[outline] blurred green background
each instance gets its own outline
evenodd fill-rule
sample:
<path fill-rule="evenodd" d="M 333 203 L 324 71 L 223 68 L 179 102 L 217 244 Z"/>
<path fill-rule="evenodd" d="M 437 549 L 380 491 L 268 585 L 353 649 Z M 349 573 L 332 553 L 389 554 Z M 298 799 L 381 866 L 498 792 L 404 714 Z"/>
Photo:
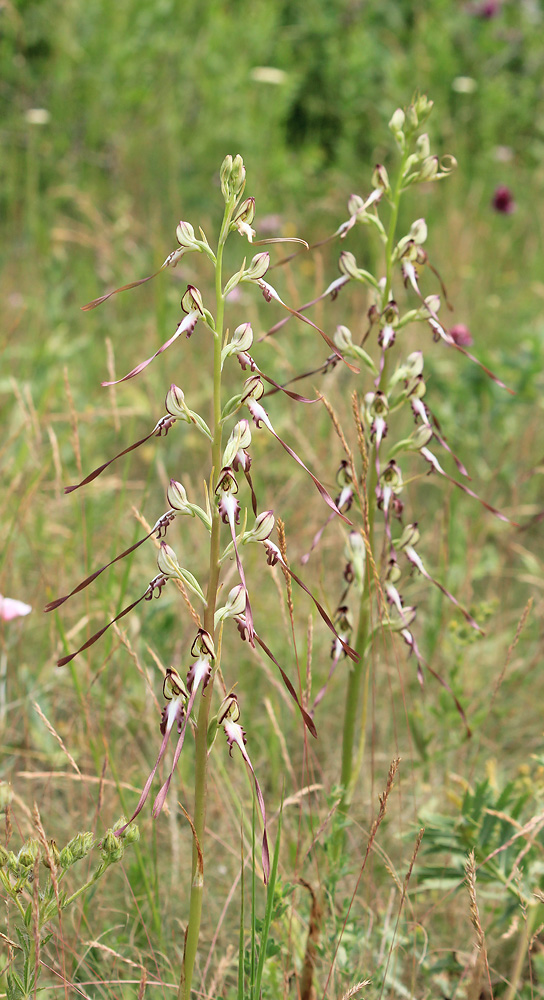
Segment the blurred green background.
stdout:
<path fill-rule="evenodd" d="M 436 104 L 428 125 L 433 151 L 456 156 L 458 170 L 444 182 L 407 193 L 400 228 L 425 215 L 430 259 L 442 274 L 455 310 L 450 321 L 467 324 L 474 338 L 473 352 L 516 392 L 511 398 L 465 360 L 428 343 L 429 399 L 452 446 L 473 474 L 475 490 L 521 523 L 524 532 L 509 531 L 461 494 L 414 487 L 411 497 L 441 579 L 492 617 L 487 639 L 472 647 L 461 627 L 445 631 L 443 600 L 430 596 L 419 634 L 425 655 L 449 680 L 475 721 L 486 717 L 491 693 L 528 596 L 535 600 L 533 612 L 483 744 L 467 749 L 449 698 L 427 686 L 423 713 L 413 665 L 409 665 L 411 751 L 422 780 L 420 799 L 440 793 L 450 771 L 476 770 L 491 758 L 506 777 L 542 747 L 540 656 L 542 589 L 544 326 L 544 11 L 536 0 L 409 2 L 405 0 L 245 0 L 186 2 L 171 0 L 5 0 L 0 6 L 0 285 L 4 314 L 0 330 L 0 593 L 31 602 L 36 612 L 20 622 L 1 624 L 0 716 L 1 778 L 66 764 L 29 705 L 35 697 L 85 769 L 98 775 L 106 749 L 114 777 L 138 787 L 156 750 L 156 718 L 142 718 L 144 684 L 126 650 L 112 637 L 69 673 L 56 671 L 54 658 L 142 592 L 154 572 L 152 558 L 140 549 L 129 572 L 111 574 L 53 618 L 40 615 L 40 608 L 141 535 L 130 510 L 135 503 L 151 523 L 163 511 L 165 485 L 172 474 L 200 492 L 200 441 L 187 433 L 182 454 L 174 433 L 122 462 L 82 496 L 63 497 L 62 486 L 77 481 L 79 457 L 84 474 L 153 428 L 171 380 L 191 389 L 190 407 L 207 410 L 206 340 L 197 337 L 112 394 L 99 387 L 114 365 L 117 377 L 159 348 L 179 318 L 179 294 L 191 280 L 207 291 L 198 263 L 187 257 L 176 270 L 87 314 L 78 307 L 104 291 L 154 271 L 173 247 L 179 218 L 204 227 L 211 241 L 222 211 L 217 169 L 226 153 L 242 153 L 247 169 L 247 194 L 257 197 L 257 236 L 285 234 L 321 241 L 346 220 L 349 193 L 368 194 L 375 162 L 394 170 L 393 144 L 386 123 L 420 89 Z M 290 545 L 303 552 L 323 516 L 317 496 L 310 509 L 300 504 L 296 471 L 286 482 L 282 455 L 255 473 L 287 520 Z M 147 643 L 166 664 L 187 651 L 187 636 L 178 636 L 176 594 L 129 632 L 136 654 L 148 659 Z M 321 363 L 327 355 L 319 340 L 292 325 L 262 350 L 263 366 L 281 379 Z M 312 298 L 336 276 L 337 244 L 297 260 L 274 280 L 293 304 Z M 93 794 L 70 795 L 49 782 L 17 778 L 18 795 L 41 803 L 51 821 L 66 823 L 69 832 L 95 810 Z M 331 444 L 326 418 L 308 429 L 307 417 L 270 403 L 273 420 L 286 424 L 332 488 Z M 388 693 L 374 708 L 382 762 L 406 738 L 401 708 L 393 719 Z M 338 321 L 364 330 L 365 300 L 350 292 L 337 307 L 327 302 L 317 318 L 331 334 Z M 145 899 L 163 893 L 158 878 L 137 897 L 157 930 L 174 939 L 178 915 L 145 908 Z M 245 296 L 240 305 L 260 332 L 282 317 L 259 298 Z M 274 747 L 269 782 L 277 785 L 282 765 L 275 735 L 265 728 L 254 733 L 255 758 Z M 349 239 L 361 267 L 378 267 L 378 249 L 367 232 L 356 229 Z M 240 678 L 240 689 L 256 701 L 269 692 L 268 680 L 254 673 Z M 504 214 L 492 205 L 497 187 L 510 189 L 515 210 Z M 153 877 L 176 880 L 155 844 Z M 183 539 L 185 567 L 199 559 L 199 542 Z M 274 590 L 266 584 L 253 605 L 267 607 Z M 107 801 L 113 819 L 119 812 L 119 786 Z M 190 782 L 191 764 L 181 760 L 182 782 Z M 115 669 L 93 684 L 112 656 Z M 336 372 L 336 387 L 353 388 Z M 543 794 L 542 773 L 532 786 Z M 147 838 L 157 836 L 148 816 Z"/>

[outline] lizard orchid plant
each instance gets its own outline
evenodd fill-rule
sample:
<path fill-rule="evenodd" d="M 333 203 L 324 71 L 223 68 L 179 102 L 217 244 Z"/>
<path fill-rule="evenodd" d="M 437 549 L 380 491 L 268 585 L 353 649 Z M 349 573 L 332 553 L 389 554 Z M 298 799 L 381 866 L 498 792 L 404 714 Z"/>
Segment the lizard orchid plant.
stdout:
<path fill-rule="evenodd" d="M 159 597 L 170 580 L 175 579 L 200 604 L 202 619 L 191 649 L 192 663 L 169 668 L 162 687 L 166 702 L 160 723 L 161 743 L 129 825 L 144 807 L 174 729 L 178 739 L 168 775 L 154 798 L 153 814 L 160 815 L 191 722 L 195 737 L 194 804 L 191 822 L 194 840 L 190 905 L 179 997 L 189 998 L 200 927 L 204 888 L 204 837 L 209 752 L 219 728 L 223 728 L 231 756 L 236 752 L 242 757 L 254 786 L 263 827 L 262 870 L 266 882 L 270 869 L 264 798 L 248 752 L 246 733 L 240 722 L 241 710 L 235 695 L 226 691 L 215 715 L 212 710 L 217 677 L 228 676 L 228 667 L 220 663 L 220 632 L 231 618 L 241 639 L 258 646 L 273 660 L 311 735 L 317 735 L 313 720 L 301 703 L 290 678 L 260 634 L 261 625 L 253 616 L 250 584 L 244 566 L 244 547 L 258 544 L 269 566 L 280 562 L 285 571 L 309 595 L 341 651 L 356 661 L 357 655 L 308 587 L 288 566 L 279 548 L 269 539 L 276 521 L 273 510 L 260 510 L 251 475 L 251 447 L 253 434 L 268 433 L 303 470 L 334 516 L 350 526 L 349 518 L 314 474 L 276 430 L 262 402 L 266 385 L 296 404 L 320 404 L 281 386 L 260 368 L 250 352 L 254 337 L 250 322 L 241 322 L 231 335 L 225 325 L 225 305 L 228 294 L 243 282 L 261 291 L 267 302 L 275 301 L 322 336 L 336 361 L 356 370 L 333 340 L 307 317 L 285 304 L 274 287 L 264 279 L 270 265 L 270 252 L 261 250 L 225 280 L 223 272 L 223 253 L 227 239 L 233 235 L 257 246 L 278 240 L 257 241 L 253 225 L 255 210 L 254 198 L 243 198 L 246 178 L 242 158 L 227 156 L 220 170 L 221 186 L 225 207 L 217 243 L 213 249 L 202 229 L 197 237 L 191 223 L 180 221 L 176 231 L 178 246 L 166 258 L 158 272 L 174 267 L 185 254 L 200 254 L 215 274 L 215 301 L 210 306 L 199 289 L 190 284 L 181 298 L 182 318 L 160 348 L 116 382 L 121 383 L 136 377 L 161 354 L 193 336 L 198 326 L 209 337 L 211 345 L 209 382 L 212 401 L 211 424 L 189 406 L 184 389 L 173 383 L 166 393 L 165 410 L 149 433 L 97 467 L 80 482 L 65 489 L 68 494 L 95 480 L 107 467 L 152 438 L 166 435 L 176 426 L 190 424 L 200 432 L 207 453 L 206 490 L 202 506 L 190 499 L 182 483 L 172 478 L 167 493 L 167 510 L 157 518 L 150 532 L 104 566 L 99 567 L 65 595 L 52 600 L 45 609 L 52 612 L 94 582 L 106 569 L 152 538 L 159 540 L 158 572 L 134 601 L 78 648 L 57 660 L 61 667 L 95 643 L 108 628 L 143 602 Z M 207 566 L 185 568 L 164 539 L 173 520 L 182 517 L 196 520 L 208 544 Z M 218 599 L 226 566 L 234 558 L 239 579 L 222 605 Z M 232 363 L 240 380 L 239 391 L 229 399 L 224 399 L 223 372 Z M 146 282 L 155 274 L 107 293 L 85 306 L 85 310 L 94 308 L 118 293 Z M 255 523 L 247 527 L 251 515 Z"/>

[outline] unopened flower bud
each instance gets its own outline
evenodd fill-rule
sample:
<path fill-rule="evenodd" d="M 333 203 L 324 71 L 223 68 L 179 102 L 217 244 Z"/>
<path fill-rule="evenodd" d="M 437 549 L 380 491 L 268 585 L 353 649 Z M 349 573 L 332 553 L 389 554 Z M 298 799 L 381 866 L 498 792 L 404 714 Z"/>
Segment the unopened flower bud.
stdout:
<path fill-rule="evenodd" d="M 361 211 L 364 209 L 365 202 L 360 196 L 356 194 L 352 194 L 348 200 L 348 211 L 351 216 L 357 215 Z"/>
<path fill-rule="evenodd" d="M 386 192 L 390 192 L 390 184 L 388 174 L 385 166 L 378 164 L 373 171 L 372 180 L 372 185 L 374 188 L 378 188 Z"/>
<path fill-rule="evenodd" d="M 419 125 L 422 125 L 428 118 L 431 114 L 434 102 L 428 98 L 425 94 L 419 94 L 415 100 L 415 109 L 417 116 Z"/>
<path fill-rule="evenodd" d="M 418 172 L 417 179 L 421 181 L 430 181 L 434 179 L 438 173 L 439 161 L 437 156 L 428 156 L 423 162 Z"/>
<path fill-rule="evenodd" d="M 165 543 L 161 541 L 157 562 L 159 570 L 164 576 L 181 578 L 181 568 L 175 553 L 171 547 Z"/>
<path fill-rule="evenodd" d="M 395 559 L 390 560 L 388 569 L 386 575 L 386 581 L 394 585 L 401 579 L 402 573 L 399 566 Z"/>
<path fill-rule="evenodd" d="M 62 869 L 67 869 L 74 863 L 74 859 L 71 851 L 69 845 L 67 845 L 60 851 L 59 860 L 59 864 Z"/>
<path fill-rule="evenodd" d="M 18 863 L 22 868 L 27 869 L 32 868 L 38 857 L 40 851 L 39 842 L 35 839 L 30 838 L 23 846 L 20 850 L 17 859 Z"/>
<path fill-rule="evenodd" d="M 427 133 L 422 133 L 418 138 L 415 145 L 416 153 L 420 159 L 426 159 L 430 154 L 430 144 L 429 137 Z"/>
<path fill-rule="evenodd" d="M 255 197 L 249 197 L 240 203 L 233 218 L 233 223 L 240 221 L 248 224 L 252 224 L 255 214 Z"/>
<path fill-rule="evenodd" d="M 130 823 L 126 828 L 123 834 L 123 840 L 128 844 L 135 843 L 139 841 L 140 837 L 140 831 L 138 825 L 135 823 Z"/>
<path fill-rule="evenodd" d="M 241 193 L 245 184 L 246 172 L 241 154 L 237 154 L 234 158 L 230 175 L 230 181 L 235 197 L 238 197 Z"/>
<path fill-rule="evenodd" d="M 270 265 L 270 254 L 267 252 L 261 252 L 254 256 L 248 268 L 244 272 L 244 280 L 257 280 L 263 277 Z"/>
<path fill-rule="evenodd" d="M 170 415 L 176 418 L 189 422 L 190 418 L 188 408 L 185 403 L 183 391 L 176 385 L 172 384 L 166 395 L 165 404 L 165 408 Z"/>
<path fill-rule="evenodd" d="M 244 541 L 263 541 L 269 537 L 275 525 L 275 519 L 273 511 L 269 510 L 257 515 L 254 526 L 245 536 Z"/>
<path fill-rule="evenodd" d="M 241 398 L 242 403 L 251 398 L 257 400 L 261 398 L 264 393 L 264 385 L 259 375 L 252 375 L 244 382 L 244 391 Z"/>
<path fill-rule="evenodd" d="M 181 483 L 171 478 L 167 493 L 167 499 L 171 508 L 177 512 L 183 514 L 188 514 L 194 516 L 194 512 L 187 500 L 186 490 Z"/>
<path fill-rule="evenodd" d="M 359 277 L 359 269 L 354 254 L 348 251 L 343 251 L 340 255 L 338 266 L 341 273 L 353 278 L 358 279 Z"/>
<path fill-rule="evenodd" d="M 80 860 L 86 857 L 90 852 L 94 844 L 94 838 L 92 832 L 88 831 L 79 833 L 69 842 L 67 846 L 70 850 L 74 861 Z"/>
<path fill-rule="evenodd" d="M 413 223 L 410 229 L 410 238 L 418 245 L 423 244 L 427 238 L 427 226 L 424 218 L 420 218 Z"/>
<path fill-rule="evenodd" d="M 1 845 L 0 846 L 0 870 L 7 866 L 9 859 L 10 854 L 8 850 Z"/>
<path fill-rule="evenodd" d="M 339 350 L 344 351 L 348 350 L 353 346 L 352 335 L 350 330 L 346 326 L 340 325 L 337 327 L 333 337 L 334 343 Z"/>
<path fill-rule="evenodd" d="M 60 852 L 55 841 L 52 838 L 49 842 L 48 847 L 49 857 L 47 854 L 42 858 L 42 862 L 45 867 L 49 869 L 51 868 L 51 861 L 57 869 L 60 865 Z"/>
<path fill-rule="evenodd" d="M 220 176 L 221 190 L 225 201 L 228 201 L 231 195 L 230 182 L 231 172 L 232 174 L 233 158 L 229 153 L 224 159 L 220 169 Z"/>
<path fill-rule="evenodd" d="M 253 341 L 253 333 L 251 324 L 248 322 L 237 327 L 233 334 L 230 346 L 236 349 L 236 353 L 248 351 L 252 345 Z"/>
<path fill-rule="evenodd" d="M 107 831 L 107 832 L 102 843 L 102 849 L 101 853 L 104 861 L 108 861 L 112 863 L 120 861 L 123 857 L 125 848 L 123 842 L 120 837 L 117 837 L 112 829 Z"/>
<path fill-rule="evenodd" d="M 395 543 L 396 548 L 401 551 L 408 546 L 416 546 L 420 538 L 420 534 L 417 523 L 413 523 L 405 526 L 405 527 L 399 539 Z"/>
<path fill-rule="evenodd" d="M 410 449 L 418 451 L 427 445 L 433 436 L 432 427 L 428 424 L 422 424 L 414 431 L 410 437 Z"/>
<path fill-rule="evenodd" d="M 409 105 L 406 109 L 405 113 L 405 117 L 406 125 L 412 132 L 417 129 L 419 122 L 417 110 L 414 105 Z"/>
<path fill-rule="evenodd" d="M 391 131 L 396 137 L 401 134 L 405 123 L 405 115 L 404 111 L 399 107 L 394 113 L 390 121 L 388 126 Z"/>
<path fill-rule="evenodd" d="M 181 300 L 181 306 L 184 312 L 187 313 L 197 311 L 203 316 L 205 315 L 202 296 L 198 288 L 192 285 L 188 285 L 186 291 Z"/>
<path fill-rule="evenodd" d="M 181 246 L 188 250 L 192 249 L 196 249 L 196 241 L 193 226 L 189 223 L 184 221 L 180 221 L 176 229 L 176 237 L 180 246 Z"/>

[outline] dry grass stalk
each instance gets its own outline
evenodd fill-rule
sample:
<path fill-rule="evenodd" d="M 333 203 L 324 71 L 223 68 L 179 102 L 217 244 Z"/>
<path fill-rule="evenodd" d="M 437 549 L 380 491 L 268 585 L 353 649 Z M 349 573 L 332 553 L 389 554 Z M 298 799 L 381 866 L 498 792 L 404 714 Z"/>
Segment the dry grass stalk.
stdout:
<path fill-rule="evenodd" d="M 344 931 L 347 924 L 353 903 L 357 895 L 361 879 L 369 856 L 372 850 L 378 830 L 386 814 L 388 799 L 402 758 L 398 757 L 392 760 L 389 768 L 387 781 L 384 791 L 379 797 L 380 806 L 377 816 L 372 825 L 368 839 L 366 849 L 356 882 L 338 939 L 323 993 L 323 1000 L 325 999 L 332 975 Z"/>
<path fill-rule="evenodd" d="M 61 737 L 60 736 L 46 717 L 37 702 L 33 702 L 33 707 L 45 725 L 48 730 L 55 739 L 72 767 L 81 779 L 81 772 L 76 762 L 65 745 Z"/>
<path fill-rule="evenodd" d="M 487 974 L 490 996 L 493 997 L 484 933 L 480 918 L 476 892 L 476 870 L 474 850 L 469 853 L 465 867 L 467 888 L 469 893 L 470 913 L 471 921 L 476 934 L 476 956 L 474 965 L 467 989 L 467 1000 L 479 1000 L 481 993 L 481 981 L 485 970 Z"/>

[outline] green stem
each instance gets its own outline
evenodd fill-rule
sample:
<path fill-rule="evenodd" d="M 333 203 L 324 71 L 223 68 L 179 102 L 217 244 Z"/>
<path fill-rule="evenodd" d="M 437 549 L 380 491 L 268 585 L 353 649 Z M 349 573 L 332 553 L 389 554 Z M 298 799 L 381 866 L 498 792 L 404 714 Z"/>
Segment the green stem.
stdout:
<path fill-rule="evenodd" d="M 508 987 L 504 996 L 504 1000 L 515 1000 L 526 961 L 530 961 L 530 948 L 531 942 L 537 923 L 537 919 L 539 915 L 539 908 L 538 904 L 532 904 L 529 909 L 526 920 L 523 925 L 518 944 L 514 958 L 514 963 L 510 974 Z"/>
<path fill-rule="evenodd" d="M 342 796 L 339 807 L 341 813 L 348 812 L 364 758 L 370 684 L 371 648 L 368 643 L 371 605 L 373 593 L 372 569 L 368 565 L 359 610 L 358 628 L 354 647 L 359 658 L 350 671 L 346 693 L 342 749 L 341 778 Z M 393 257 L 402 185 L 408 152 L 402 154 L 395 186 L 391 198 L 391 209 L 385 253 L 386 280 L 382 300 L 382 311 L 390 300 L 392 287 Z M 366 488 L 368 511 L 369 544 L 371 551 L 375 553 L 374 523 L 375 519 L 377 476 L 375 447 L 371 447 Z M 386 352 L 378 389 L 383 392 L 388 380 L 388 352 Z"/>
<path fill-rule="evenodd" d="M 199 849 L 203 851 L 207 794 L 207 772 L 208 756 L 207 735 L 213 687 L 213 675 L 200 698 L 195 741 L 195 794 L 193 819 L 196 837 L 193 842 L 191 894 L 182 968 L 177 1000 L 190 1000 L 192 978 L 199 938 L 202 912 L 204 884 L 204 874 L 199 862 Z M 221 465 L 222 426 L 221 421 L 221 353 L 223 337 L 224 303 L 222 288 L 222 267 L 223 251 L 229 229 L 234 203 L 229 203 L 226 207 L 218 242 L 215 270 L 216 312 L 214 339 L 213 380 L 213 437 L 211 450 L 212 466 L 211 487 L 213 491 Z M 214 638 L 214 618 L 220 571 L 220 519 L 217 506 L 213 504 L 213 509 L 206 611 L 204 615 L 204 627 Z"/>

